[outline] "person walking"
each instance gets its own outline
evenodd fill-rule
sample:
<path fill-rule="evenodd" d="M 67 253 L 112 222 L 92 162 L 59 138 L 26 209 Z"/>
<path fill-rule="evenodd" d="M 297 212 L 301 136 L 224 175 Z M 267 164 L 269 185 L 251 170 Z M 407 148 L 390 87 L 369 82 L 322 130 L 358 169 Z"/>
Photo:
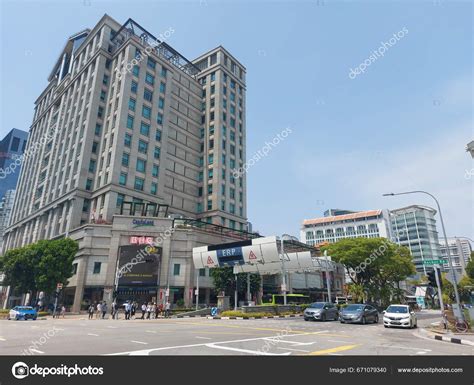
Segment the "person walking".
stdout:
<path fill-rule="evenodd" d="M 62 316 L 62 318 L 65 318 L 65 315 L 66 309 L 64 305 L 62 305 L 61 309 L 60 316 Z"/>
<path fill-rule="evenodd" d="M 147 307 L 146 303 L 143 303 L 141 307 L 142 316 L 141 317 L 142 321 L 144 319 L 147 308 Z"/>
<path fill-rule="evenodd" d="M 158 307 L 158 312 L 159 316 L 163 316 L 163 303 L 160 303 Z"/>
<path fill-rule="evenodd" d="M 91 303 L 88 309 L 89 320 L 93 319 L 95 308 L 93 304 Z"/>
<path fill-rule="evenodd" d="M 125 316 L 125 320 L 129 320 L 130 319 L 131 307 L 130 303 L 127 301 L 124 305 Z"/>
<path fill-rule="evenodd" d="M 98 302 L 96 310 L 97 310 L 96 313 L 96 319 L 99 319 L 102 312 L 102 303 L 100 302 Z"/>
<path fill-rule="evenodd" d="M 146 310 L 147 314 L 147 318 L 145 319 L 150 319 L 151 311 L 152 311 L 152 307 L 151 303 L 148 303 Z"/>
<path fill-rule="evenodd" d="M 105 301 L 104 302 L 102 306 L 102 319 L 105 319 L 105 317 L 107 310 L 107 305 Z"/>
<path fill-rule="evenodd" d="M 168 299 L 167 300 L 165 306 L 165 318 L 168 318 L 170 314 L 170 303 Z"/>
<path fill-rule="evenodd" d="M 134 319 L 136 312 L 136 311 L 138 307 L 138 303 L 134 301 L 130 301 L 131 303 L 130 309 L 131 315 L 130 317 L 129 315 L 129 319 Z"/>
<path fill-rule="evenodd" d="M 114 299 L 114 303 L 113 301 L 111 308 L 111 313 L 112 319 L 118 319 L 118 309 L 116 301 Z"/>

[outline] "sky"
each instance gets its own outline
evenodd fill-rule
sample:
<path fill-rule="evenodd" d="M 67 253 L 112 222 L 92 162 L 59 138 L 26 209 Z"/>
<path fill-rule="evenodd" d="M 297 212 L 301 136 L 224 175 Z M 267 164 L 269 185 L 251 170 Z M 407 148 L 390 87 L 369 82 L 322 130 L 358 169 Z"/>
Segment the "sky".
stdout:
<path fill-rule="evenodd" d="M 256 231 L 266 235 L 287 233 L 298 236 L 303 219 L 322 216 L 324 210 L 331 208 L 358 210 L 401 207 L 413 204 L 435 206 L 433 199 L 421 194 L 382 198 L 382 193 L 423 190 L 433 193 L 440 202 L 448 236 L 464 236 L 474 239 L 473 211 L 474 162 L 464 148 L 473 138 L 473 4 L 469 1 L 428 0 L 424 1 L 335 1 L 331 0 L 281 1 L 99 1 L 95 0 L 43 1 L 1 0 L 0 134 L 2 138 L 12 127 L 28 130 L 33 116 L 34 102 L 47 84 L 47 78 L 68 37 L 85 28 L 92 28 L 105 12 L 123 24 L 130 16 L 156 36 L 172 27 L 175 31 L 167 42 L 190 60 L 221 44 L 247 68 L 247 160 L 288 127 L 291 132 L 263 158 L 251 166 L 247 171 L 248 217 Z"/>

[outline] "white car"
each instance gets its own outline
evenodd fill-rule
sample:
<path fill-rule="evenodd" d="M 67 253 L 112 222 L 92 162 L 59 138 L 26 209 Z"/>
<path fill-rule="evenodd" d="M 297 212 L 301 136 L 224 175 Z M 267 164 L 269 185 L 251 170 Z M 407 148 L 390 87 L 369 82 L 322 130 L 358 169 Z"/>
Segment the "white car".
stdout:
<path fill-rule="evenodd" d="M 407 305 L 394 304 L 389 306 L 383 313 L 383 319 L 384 327 L 388 328 L 394 326 L 394 327 L 415 328 L 417 327 L 417 320 L 415 312 L 411 310 L 409 306 Z"/>

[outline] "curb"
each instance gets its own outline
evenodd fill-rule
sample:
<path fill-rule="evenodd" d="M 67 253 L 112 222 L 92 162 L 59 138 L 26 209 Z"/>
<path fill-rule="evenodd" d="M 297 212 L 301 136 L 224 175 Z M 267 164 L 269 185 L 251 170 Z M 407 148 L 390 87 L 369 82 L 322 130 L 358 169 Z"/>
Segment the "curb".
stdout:
<path fill-rule="evenodd" d="M 448 337 L 436 334 L 425 329 L 420 329 L 420 332 L 424 334 L 430 338 L 432 338 L 439 341 L 448 342 L 458 344 L 466 345 L 470 346 L 474 346 L 474 342 L 469 340 L 452 337 Z"/>

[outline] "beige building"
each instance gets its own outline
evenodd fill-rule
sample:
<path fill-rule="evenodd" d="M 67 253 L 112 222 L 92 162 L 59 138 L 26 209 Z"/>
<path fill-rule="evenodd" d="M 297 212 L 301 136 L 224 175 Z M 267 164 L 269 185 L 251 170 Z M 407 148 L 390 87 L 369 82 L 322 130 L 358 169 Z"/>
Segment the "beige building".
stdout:
<path fill-rule="evenodd" d="M 109 234 L 115 231 L 116 216 L 164 217 L 157 212 L 157 207 L 166 208 L 171 217 L 186 217 L 244 232 L 247 228 L 246 207 L 246 176 L 233 179 L 231 170 L 241 167 L 245 161 L 245 68 L 221 45 L 191 62 L 164 41 L 175 31 L 170 28 L 158 39 L 131 19 L 122 25 L 105 14 L 94 27 L 80 32 L 69 38 L 48 79 L 49 83 L 37 100 L 9 227 L 5 234 L 3 251 L 37 241 L 70 235 L 83 240 L 92 234 L 92 243 L 99 242 L 104 250 L 114 237 Z M 80 252 L 81 258 L 96 251 L 92 248 Z M 110 263 L 112 257 L 103 251 L 99 255 Z M 104 281 L 94 276 L 94 285 Z"/>

